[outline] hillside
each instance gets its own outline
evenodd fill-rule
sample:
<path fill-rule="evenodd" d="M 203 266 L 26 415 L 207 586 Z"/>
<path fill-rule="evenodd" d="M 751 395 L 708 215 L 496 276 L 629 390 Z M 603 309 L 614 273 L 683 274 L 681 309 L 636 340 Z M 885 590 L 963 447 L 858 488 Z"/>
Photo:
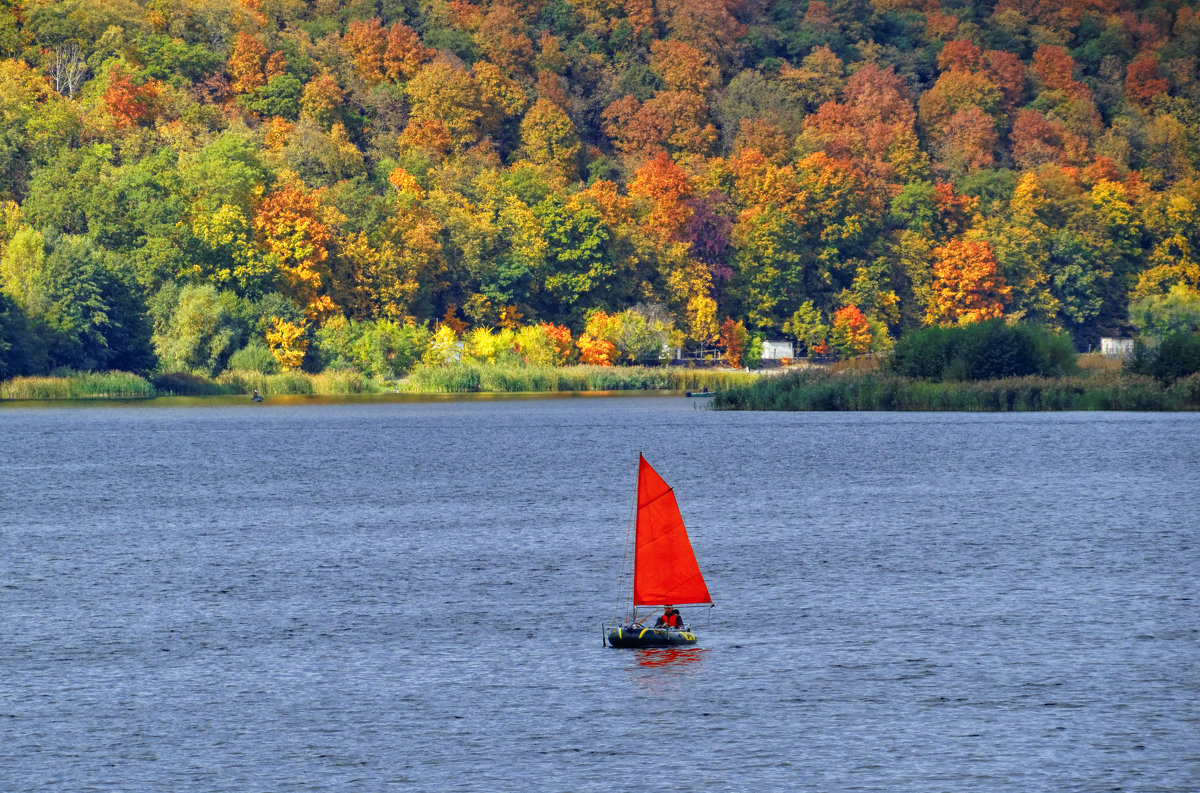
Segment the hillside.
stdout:
<path fill-rule="evenodd" d="M 392 376 L 474 329 L 476 341 L 505 328 L 530 351 L 540 338 L 554 360 L 634 357 L 633 331 L 688 348 L 748 334 L 798 339 L 801 349 L 854 352 L 884 348 L 910 328 L 1004 317 L 1064 329 L 1082 350 L 1109 334 L 1193 329 L 1200 320 L 1200 16 L 1193 2 L 1075 1 L 755 0 L 377 0 L 0 0 L 0 378 L 66 368 L 218 372 L 231 366 L 350 367 Z"/>

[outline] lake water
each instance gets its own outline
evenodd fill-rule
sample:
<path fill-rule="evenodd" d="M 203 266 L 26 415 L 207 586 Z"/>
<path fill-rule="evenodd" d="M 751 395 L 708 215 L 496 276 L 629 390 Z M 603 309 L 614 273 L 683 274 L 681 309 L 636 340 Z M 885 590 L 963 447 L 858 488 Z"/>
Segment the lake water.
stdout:
<path fill-rule="evenodd" d="M 716 413 L 679 396 L 355 402 L 181 403 L 0 409 L 0 791 L 596 791 L 644 789 L 866 791 L 1179 791 L 1200 790 L 1200 548 L 1200 414 L 1060 414 Z M 612 618 L 640 451 L 673 486 L 716 607 L 683 609 L 702 641 L 698 649 L 639 651 L 602 648 L 601 622 Z"/>

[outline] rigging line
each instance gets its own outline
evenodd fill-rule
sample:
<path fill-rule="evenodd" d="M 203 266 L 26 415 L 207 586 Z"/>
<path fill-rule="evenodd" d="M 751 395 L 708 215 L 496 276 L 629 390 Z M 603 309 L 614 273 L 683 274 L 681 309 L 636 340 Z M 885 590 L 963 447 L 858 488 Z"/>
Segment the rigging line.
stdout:
<path fill-rule="evenodd" d="M 629 559 L 630 549 L 635 528 L 638 505 L 638 488 L 635 487 L 635 492 L 627 528 L 627 533 L 618 583 L 617 605 L 614 614 L 614 622 L 619 621 L 621 614 L 621 607 L 624 597 Z M 632 600 L 632 581 L 628 585 L 630 589 L 630 600 Z"/>

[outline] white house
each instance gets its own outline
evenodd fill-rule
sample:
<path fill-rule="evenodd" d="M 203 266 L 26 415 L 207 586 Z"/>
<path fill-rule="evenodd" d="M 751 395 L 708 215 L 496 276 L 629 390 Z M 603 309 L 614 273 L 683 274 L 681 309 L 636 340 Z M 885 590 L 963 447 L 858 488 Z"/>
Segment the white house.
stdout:
<path fill-rule="evenodd" d="M 1115 357 L 1127 357 L 1133 352 L 1133 339 L 1127 338 L 1101 337 L 1101 353 L 1106 356 Z"/>
<path fill-rule="evenodd" d="M 794 347 L 791 341 L 772 341 L 764 340 L 762 344 L 762 360 L 769 360 L 790 359 L 795 358 Z"/>

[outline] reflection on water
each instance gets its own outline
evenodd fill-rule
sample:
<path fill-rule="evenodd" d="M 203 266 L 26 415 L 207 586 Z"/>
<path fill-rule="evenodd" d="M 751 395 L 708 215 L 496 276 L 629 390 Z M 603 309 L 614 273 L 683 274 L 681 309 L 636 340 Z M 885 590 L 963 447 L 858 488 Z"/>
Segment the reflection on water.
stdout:
<path fill-rule="evenodd" d="M 694 663 L 701 660 L 703 655 L 707 650 L 695 647 L 685 648 L 671 648 L 649 648 L 633 650 L 637 655 L 637 662 L 640 667 L 657 667 L 680 666 Z"/>

